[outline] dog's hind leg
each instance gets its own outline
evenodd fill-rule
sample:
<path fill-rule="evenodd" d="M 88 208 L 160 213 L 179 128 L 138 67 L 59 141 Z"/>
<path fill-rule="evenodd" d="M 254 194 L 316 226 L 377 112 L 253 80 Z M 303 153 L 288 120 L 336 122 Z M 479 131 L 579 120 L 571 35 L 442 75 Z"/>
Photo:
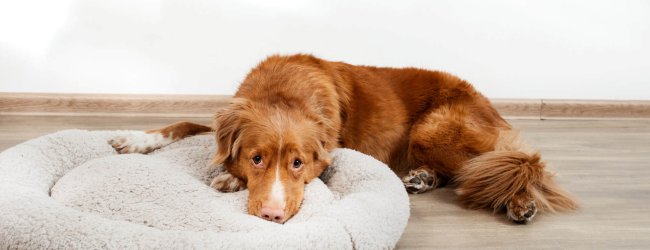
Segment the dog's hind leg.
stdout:
<path fill-rule="evenodd" d="M 502 130 L 496 143 L 494 151 L 487 152 L 466 162 L 458 172 L 454 179 L 457 184 L 456 191 L 461 202 L 468 208 L 490 208 L 495 211 L 505 208 L 510 219 L 520 224 L 532 220 L 539 209 L 552 212 L 559 211 L 569 211 L 577 208 L 577 204 L 570 195 L 556 185 L 550 173 L 545 170 L 545 165 L 539 153 L 528 149 L 518 141 L 515 130 Z"/>
<path fill-rule="evenodd" d="M 413 193 L 421 193 L 443 185 L 452 177 L 465 161 L 485 150 L 492 149 L 485 146 L 487 143 L 474 139 L 475 132 L 467 126 L 470 122 L 467 118 L 463 107 L 450 105 L 440 107 L 420 117 L 411 128 L 408 146 L 408 163 L 413 169 L 402 180 L 408 192 Z M 483 136 L 490 140 L 489 136 Z"/>
<path fill-rule="evenodd" d="M 132 132 L 131 134 L 124 136 L 120 136 L 113 138 L 107 142 L 120 153 L 124 154 L 129 153 L 139 153 L 146 154 L 171 143 L 190 136 L 196 135 L 201 133 L 214 131 L 211 127 L 206 126 L 189 122 L 178 122 L 162 128 L 153 130 Z"/>

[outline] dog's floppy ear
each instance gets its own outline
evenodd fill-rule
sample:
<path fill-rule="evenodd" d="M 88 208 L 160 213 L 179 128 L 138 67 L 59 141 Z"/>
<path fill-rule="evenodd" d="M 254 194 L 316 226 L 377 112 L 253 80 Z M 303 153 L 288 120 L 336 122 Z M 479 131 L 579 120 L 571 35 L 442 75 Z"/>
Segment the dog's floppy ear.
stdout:
<path fill-rule="evenodd" d="M 217 112 L 215 115 L 215 134 L 217 145 L 217 151 L 212 162 L 217 165 L 225 162 L 234 160 L 239 149 L 239 135 L 241 131 L 241 127 L 242 123 L 241 118 L 241 114 L 249 104 L 248 100 L 243 98 L 235 98 L 230 102 L 230 106 Z"/>
<path fill-rule="evenodd" d="M 320 176 L 323 171 L 328 168 L 331 163 L 331 157 L 329 151 L 325 147 L 324 142 L 320 140 L 315 143 L 315 147 L 313 155 L 313 161 L 314 163 L 312 167 L 306 175 L 305 183 L 309 183 L 312 180 Z"/>

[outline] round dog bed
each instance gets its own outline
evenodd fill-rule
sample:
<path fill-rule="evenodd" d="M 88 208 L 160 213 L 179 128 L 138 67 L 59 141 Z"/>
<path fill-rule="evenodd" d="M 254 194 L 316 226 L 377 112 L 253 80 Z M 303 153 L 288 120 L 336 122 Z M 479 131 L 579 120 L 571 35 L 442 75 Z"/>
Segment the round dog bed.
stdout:
<path fill-rule="evenodd" d="M 352 150 L 338 149 L 333 152 L 333 162 L 324 181 L 317 179 L 306 186 L 303 204 L 298 214 L 282 225 L 263 220 L 246 213 L 247 190 L 233 193 L 221 193 L 207 186 L 211 179 L 222 171 L 209 165 L 215 145 L 211 136 L 194 136 L 169 145 L 148 155 L 134 154 L 118 155 L 106 140 L 130 131 L 98 131 L 66 130 L 27 141 L 0 153 L 0 248 L 108 249 L 143 248 L 187 249 L 221 248 L 226 249 L 257 248 L 362 249 L 393 248 L 405 228 L 409 215 L 409 200 L 401 182 L 386 165 L 368 156 Z"/>

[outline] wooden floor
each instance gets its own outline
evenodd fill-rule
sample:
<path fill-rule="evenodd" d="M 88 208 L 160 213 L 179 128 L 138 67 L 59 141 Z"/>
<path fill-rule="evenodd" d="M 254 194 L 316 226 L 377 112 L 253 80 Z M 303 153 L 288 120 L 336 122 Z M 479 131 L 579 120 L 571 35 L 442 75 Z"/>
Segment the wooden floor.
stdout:
<path fill-rule="evenodd" d="M 459 248 L 516 248 L 573 249 L 577 248 L 592 249 L 620 249 L 625 248 L 650 249 L 650 121 L 563 121 L 511 120 L 515 127 L 519 128 L 529 143 L 540 149 L 551 168 L 558 171 L 558 181 L 580 200 L 582 209 L 574 213 L 554 215 L 539 214 L 534 222 L 524 225 L 517 225 L 507 221 L 504 214 L 495 215 L 487 211 L 470 211 L 459 207 L 451 190 L 445 188 L 418 195 L 411 195 L 411 216 L 408 226 L 397 247 L 401 249 L 424 248 L 454 249 Z M 42 116 L 0 116 L 0 151 L 22 141 L 62 129 L 74 128 L 96 130 L 135 129 L 152 129 L 180 119 L 179 118 L 125 117 L 64 117 Z M 210 124 L 210 120 L 206 118 L 188 118 L 187 120 Z"/>

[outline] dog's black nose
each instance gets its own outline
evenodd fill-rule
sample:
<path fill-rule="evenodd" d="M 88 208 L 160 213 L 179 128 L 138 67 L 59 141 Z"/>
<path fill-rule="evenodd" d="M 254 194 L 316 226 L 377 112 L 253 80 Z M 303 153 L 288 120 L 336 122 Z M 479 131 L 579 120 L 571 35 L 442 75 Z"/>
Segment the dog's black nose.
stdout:
<path fill-rule="evenodd" d="M 525 219 L 526 218 L 529 218 L 533 216 L 533 211 L 528 211 L 528 212 L 524 214 Z"/>

